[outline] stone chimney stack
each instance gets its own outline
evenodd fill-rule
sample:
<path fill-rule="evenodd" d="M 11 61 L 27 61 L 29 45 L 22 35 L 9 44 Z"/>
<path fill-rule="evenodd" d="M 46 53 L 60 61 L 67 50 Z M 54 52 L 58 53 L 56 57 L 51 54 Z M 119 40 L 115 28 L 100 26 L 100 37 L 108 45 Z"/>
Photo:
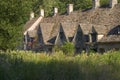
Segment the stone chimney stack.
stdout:
<path fill-rule="evenodd" d="M 101 7 L 100 6 L 100 0 L 92 0 L 93 8 L 94 9 Z"/>
<path fill-rule="evenodd" d="M 34 18 L 34 12 L 31 12 L 30 15 L 30 20 Z"/>
<path fill-rule="evenodd" d="M 109 6 L 111 7 L 109 8 L 113 8 L 118 2 L 118 0 L 110 0 Z"/>
<path fill-rule="evenodd" d="M 54 15 L 55 17 L 58 13 L 58 8 L 56 7 L 54 7 Z"/>
<path fill-rule="evenodd" d="M 71 14 L 69 13 L 73 12 L 73 4 L 68 4 L 67 7 L 67 14 Z"/>
<path fill-rule="evenodd" d="M 44 9 L 41 9 L 40 12 L 40 16 L 44 17 Z"/>

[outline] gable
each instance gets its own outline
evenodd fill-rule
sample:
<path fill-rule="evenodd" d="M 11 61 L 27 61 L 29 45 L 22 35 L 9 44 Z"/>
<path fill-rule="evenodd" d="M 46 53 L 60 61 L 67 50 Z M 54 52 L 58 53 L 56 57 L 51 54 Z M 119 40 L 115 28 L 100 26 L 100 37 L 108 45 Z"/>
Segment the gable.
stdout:
<path fill-rule="evenodd" d="M 70 22 L 66 22 L 62 23 L 62 24 L 65 35 L 69 38 L 69 37 L 73 37 L 75 33 L 76 29 L 76 28 L 78 25 L 78 24 L 74 22 L 68 23 Z"/>
<path fill-rule="evenodd" d="M 77 46 L 79 46 L 83 45 L 84 40 L 83 36 L 83 32 L 80 26 L 80 24 L 77 28 L 76 32 L 73 39 L 73 43 Z"/>
<path fill-rule="evenodd" d="M 59 31 L 55 41 L 55 45 L 61 46 L 62 45 L 66 42 L 67 42 L 67 38 L 64 32 L 62 25 L 60 25 Z"/>
<path fill-rule="evenodd" d="M 41 35 L 42 33 L 44 43 L 47 44 L 49 44 L 48 40 L 50 39 L 50 35 L 54 25 L 54 23 L 40 23 Z M 39 27 L 35 28 L 38 29 L 38 28 Z"/>
<path fill-rule="evenodd" d="M 110 30 L 107 35 L 120 35 L 120 25 L 119 25 L 115 27 Z"/>
<path fill-rule="evenodd" d="M 39 26 L 37 31 L 38 39 L 39 44 L 44 44 L 43 35 L 41 29 L 41 27 Z"/>

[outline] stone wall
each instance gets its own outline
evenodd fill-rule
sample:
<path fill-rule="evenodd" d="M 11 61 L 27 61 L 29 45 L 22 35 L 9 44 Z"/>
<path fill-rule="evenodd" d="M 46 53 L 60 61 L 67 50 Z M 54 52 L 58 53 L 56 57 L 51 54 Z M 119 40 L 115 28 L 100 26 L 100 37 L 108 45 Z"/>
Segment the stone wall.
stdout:
<path fill-rule="evenodd" d="M 102 52 L 102 50 L 106 52 L 110 50 L 115 50 L 113 49 L 117 50 L 120 49 L 120 42 L 112 42 L 110 43 L 99 43 L 98 46 L 98 52 Z"/>

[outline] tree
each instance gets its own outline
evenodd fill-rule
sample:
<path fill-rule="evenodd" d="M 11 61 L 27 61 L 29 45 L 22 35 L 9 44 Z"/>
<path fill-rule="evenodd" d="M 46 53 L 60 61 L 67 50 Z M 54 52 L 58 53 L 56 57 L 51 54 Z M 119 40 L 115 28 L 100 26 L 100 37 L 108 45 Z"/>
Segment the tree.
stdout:
<path fill-rule="evenodd" d="M 0 49 L 4 50 L 9 49 L 14 49 L 16 48 L 16 44 L 17 46 L 19 41 L 20 41 L 22 32 L 23 24 L 25 24 L 26 20 L 27 22 L 29 11 L 30 13 L 31 7 L 31 2 L 28 1 L 30 0 L 4 0 L 0 2 L 0 9 L 1 7 L 0 11 L 1 15 L 0 13 Z"/>

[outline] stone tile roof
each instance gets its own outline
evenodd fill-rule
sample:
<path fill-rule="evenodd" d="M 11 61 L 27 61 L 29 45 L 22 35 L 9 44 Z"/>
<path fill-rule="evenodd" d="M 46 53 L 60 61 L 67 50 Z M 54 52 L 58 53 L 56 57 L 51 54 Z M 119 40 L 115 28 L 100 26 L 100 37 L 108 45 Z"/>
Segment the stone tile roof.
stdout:
<path fill-rule="evenodd" d="M 97 34 L 101 34 L 105 35 L 109 30 L 110 29 L 106 27 L 101 25 L 86 24 L 73 22 L 71 23 L 67 22 L 63 22 L 61 23 L 40 23 L 40 27 L 42 32 L 43 38 L 45 44 L 54 44 L 54 42 L 59 32 L 59 29 L 61 25 L 63 29 L 66 37 L 67 37 L 67 39 L 70 37 L 74 37 L 76 31 L 78 26 L 80 26 L 82 30 L 84 35 L 88 35 L 91 31 L 93 27 L 94 27 L 94 28 L 97 33 Z M 39 26 L 37 27 L 36 28 L 36 29 L 32 31 L 29 31 L 28 33 L 30 37 L 35 37 L 37 33 L 37 30 Z M 106 37 L 101 40 L 102 41 L 108 40 L 107 41 L 112 37 L 110 36 L 111 37 Z M 110 40 L 116 39 L 114 38 Z"/>
<path fill-rule="evenodd" d="M 98 35 L 99 34 L 106 34 L 108 30 L 108 28 L 103 25 L 96 25 L 90 24 L 86 24 L 80 23 L 82 24 L 79 24 L 84 34 L 88 34 L 91 33 L 92 29 L 93 26 L 94 28 Z"/>
<path fill-rule="evenodd" d="M 88 34 L 91 33 L 92 29 L 93 26 L 94 28 L 98 35 L 99 34 L 106 35 L 112 28 L 119 24 L 120 24 L 120 4 L 119 4 L 112 9 L 108 8 L 103 9 L 103 8 L 101 9 L 100 7 L 100 9 L 84 11 L 76 11 L 72 13 L 69 15 L 59 15 L 52 17 L 43 18 L 41 22 L 40 21 L 40 26 L 42 31 L 44 42 L 47 44 L 54 43 L 55 40 L 57 35 L 58 35 L 59 30 L 60 26 L 62 26 L 65 34 L 67 38 L 68 37 L 73 37 L 75 34 L 77 28 L 80 24 L 80 26 L 84 34 Z M 110 36 L 106 36 L 100 40 L 102 41 L 100 42 L 119 41 L 119 36 L 111 35 Z M 27 22 L 24 28 L 24 31 L 30 27 L 38 18 L 39 17 L 35 18 Z M 36 27 L 36 30 L 34 30 L 30 32 L 28 32 L 31 37 L 35 36 L 34 32 L 35 34 L 37 29 Z"/>
<path fill-rule="evenodd" d="M 37 35 L 37 30 L 31 30 L 33 31 L 28 31 L 29 38 L 30 37 L 36 37 L 37 36 L 36 33 Z"/>
<path fill-rule="evenodd" d="M 68 23 L 64 22 L 62 23 L 61 23 L 65 34 L 67 38 L 68 37 L 73 37 L 75 33 L 76 29 L 78 25 L 77 23 Z"/>
<path fill-rule="evenodd" d="M 79 24 L 83 32 L 83 34 L 89 34 L 92 28 L 92 24 L 85 24 L 81 23 L 83 24 Z"/>
<path fill-rule="evenodd" d="M 54 25 L 50 35 L 50 38 L 56 37 L 58 34 L 60 26 L 60 23 L 54 23 Z"/>
<path fill-rule="evenodd" d="M 37 18 L 34 18 L 30 20 L 26 23 L 24 27 L 23 32 L 25 32 L 25 30 L 26 30 L 32 26 L 36 21 L 39 17 L 35 17 Z"/>
<path fill-rule="evenodd" d="M 58 15 L 54 17 L 47 17 L 42 20 L 42 22 L 51 23 L 70 22 L 70 23 L 73 22 L 83 23 L 87 24 L 88 23 L 98 25 L 113 26 L 117 25 L 115 24 L 120 24 L 120 19 L 119 21 L 120 17 L 120 4 L 117 4 L 114 8 L 110 9 L 112 8 L 99 8 L 94 10 L 90 9 L 91 10 L 82 11 L 78 10 L 80 11 L 75 11 L 73 12 L 69 15 Z"/>
<path fill-rule="evenodd" d="M 55 23 L 40 23 L 41 31 L 42 31 L 43 39 L 45 44 L 49 44 L 48 39 L 49 41 L 50 37 L 54 24 Z"/>
<path fill-rule="evenodd" d="M 100 25 L 92 25 L 95 29 L 98 34 L 105 34 L 103 35 L 107 34 L 108 30 L 109 32 L 109 27 L 108 26 Z"/>

